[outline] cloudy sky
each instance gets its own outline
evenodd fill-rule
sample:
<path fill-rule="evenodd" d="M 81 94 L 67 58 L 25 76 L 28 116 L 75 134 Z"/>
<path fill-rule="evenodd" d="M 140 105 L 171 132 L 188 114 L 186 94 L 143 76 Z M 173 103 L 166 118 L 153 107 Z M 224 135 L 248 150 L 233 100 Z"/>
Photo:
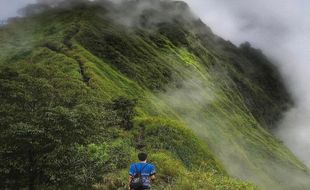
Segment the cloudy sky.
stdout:
<path fill-rule="evenodd" d="M 310 62 L 310 0 L 207 0 L 186 0 L 193 9 L 195 13 L 203 19 L 213 30 L 217 34 L 237 44 L 245 41 L 249 41 L 255 46 L 260 48 L 268 55 L 274 59 L 294 97 L 296 102 L 296 107 L 289 111 L 283 120 L 279 129 L 276 133 L 302 160 L 310 166 Z M 29 3 L 35 2 L 35 0 L 0 0 L 0 20 L 17 15 L 17 10 Z"/>

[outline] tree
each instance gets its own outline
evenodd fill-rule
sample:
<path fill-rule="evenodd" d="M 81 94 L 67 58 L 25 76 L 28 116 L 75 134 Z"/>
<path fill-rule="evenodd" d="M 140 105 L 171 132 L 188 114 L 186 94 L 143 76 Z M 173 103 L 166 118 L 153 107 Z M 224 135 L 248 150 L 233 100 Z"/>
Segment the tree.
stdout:
<path fill-rule="evenodd" d="M 29 190 L 33 190 L 40 185 L 49 184 L 49 186 L 61 186 L 70 180 L 75 179 L 78 174 L 79 170 L 74 170 L 76 164 L 72 158 L 76 153 L 78 145 L 85 145 L 94 140 L 104 124 L 102 118 L 102 109 L 99 102 L 89 93 L 87 88 L 82 81 L 68 80 L 60 73 L 52 72 L 47 68 L 42 68 L 38 66 L 32 66 L 26 70 L 17 71 L 17 69 L 5 68 L 0 70 L 0 177 L 0 186 L 9 189 L 19 189 L 27 187 Z M 52 76 L 53 79 L 49 80 L 38 76 Z"/>

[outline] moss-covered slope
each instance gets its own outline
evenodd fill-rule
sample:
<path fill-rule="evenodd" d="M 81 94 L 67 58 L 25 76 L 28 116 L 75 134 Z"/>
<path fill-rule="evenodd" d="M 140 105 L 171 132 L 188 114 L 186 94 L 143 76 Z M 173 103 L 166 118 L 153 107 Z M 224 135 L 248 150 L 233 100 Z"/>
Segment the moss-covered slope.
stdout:
<path fill-rule="evenodd" d="M 134 155 L 141 149 L 150 152 L 150 158 L 158 167 L 159 179 L 153 189 L 256 189 L 251 185 L 228 177 L 228 175 L 252 182 L 262 189 L 289 190 L 310 188 L 308 169 L 280 142 L 269 133 L 268 128 L 273 127 L 280 117 L 282 112 L 292 103 L 277 71 L 260 51 L 252 48 L 248 43 L 237 47 L 213 34 L 209 28 L 192 14 L 186 4 L 182 2 L 144 1 L 131 1 L 118 5 L 103 1 L 99 2 L 82 2 L 62 5 L 54 8 L 38 5 L 27 9 L 28 15 L 24 18 L 16 19 L 0 29 L 0 62 L 1 68 L 9 67 L 23 75 L 30 75 L 35 78 L 53 81 L 54 76 L 60 80 L 77 81 L 75 90 L 86 89 L 98 99 L 108 102 L 121 96 L 137 100 L 136 113 L 133 126 L 130 130 L 110 129 L 108 133 L 102 135 L 105 142 L 112 146 L 111 151 L 119 156 Z M 104 179 L 98 181 L 94 188 L 101 189 L 126 188 L 126 167 L 130 159 L 110 160 L 123 163 L 101 174 Z M 69 181 L 61 187 L 76 186 Z M 74 97 L 75 93 L 67 95 L 69 99 Z"/>

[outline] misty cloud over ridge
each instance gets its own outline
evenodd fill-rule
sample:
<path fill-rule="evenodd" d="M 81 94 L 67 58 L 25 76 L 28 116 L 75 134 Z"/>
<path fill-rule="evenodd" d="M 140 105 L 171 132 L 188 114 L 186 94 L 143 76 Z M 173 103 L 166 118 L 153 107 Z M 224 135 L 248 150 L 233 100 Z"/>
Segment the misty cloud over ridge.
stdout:
<path fill-rule="evenodd" d="M 271 1 L 267 0 L 236 0 L 232 1 L 226 0 L 196 0 L 194 1 L 186 0 L 191 6 L 196 14 L 202 18 L 213 30 L 217 34 L 237 44 L 247 41 L 262 49 L 268 56 L 272 58 L 279 68 L 295 100 L 296 106 L 285 114 L 283 121 L 279 124 L 279 128 L 275 132 L 294 153 L 310 167 L 310 73 L 310 2 L 305 0 L 275 0 Z"/>
<path fill-rule="evenodd" d="M 21 15 L 20 10 L 28 5 L 37 3 L 41 4 L 50 5 L 56 5 L 62 2 L 66 1 L 70 1 L 73 2 L 78 0 L 1 0 L 0 3 L 0 20 L 5 20 L 9 18 L 19 16 Z M 89 0 L 91 1 L 93 0 Z"/>
<path fill-rule="evenodd" d="M 29 4 L 34 3 L 37 1 L 35 0 L 1 0 L 0 3 L 0 20 L 4 20 L 9 18 L 12 17 L 18 16 L 18 10 L 24 7 Z"/>

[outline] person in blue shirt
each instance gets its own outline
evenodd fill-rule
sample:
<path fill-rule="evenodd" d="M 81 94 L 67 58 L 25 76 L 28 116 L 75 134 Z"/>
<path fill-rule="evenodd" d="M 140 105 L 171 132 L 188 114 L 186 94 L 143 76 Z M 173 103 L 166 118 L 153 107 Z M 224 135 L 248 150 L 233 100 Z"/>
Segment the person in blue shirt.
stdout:
<path fill-rule="evenodd" d="M 131 164 L 129 171 L 129 189 L 132 190 L 146 190 L 151 188 L 151 181 L 154 181 L 155 179 L 156 170 L 154 165 L 149 163 L 147 163 L 147 154 L 145 153 L 139 153 L 138 156 L 139 162 Z M 136 182 L 134 181 L 139 181 L 140 184 L 134 189 L 130 186 L 136 186 L 138 185 L 133 185 L 131 184 Z"/>

